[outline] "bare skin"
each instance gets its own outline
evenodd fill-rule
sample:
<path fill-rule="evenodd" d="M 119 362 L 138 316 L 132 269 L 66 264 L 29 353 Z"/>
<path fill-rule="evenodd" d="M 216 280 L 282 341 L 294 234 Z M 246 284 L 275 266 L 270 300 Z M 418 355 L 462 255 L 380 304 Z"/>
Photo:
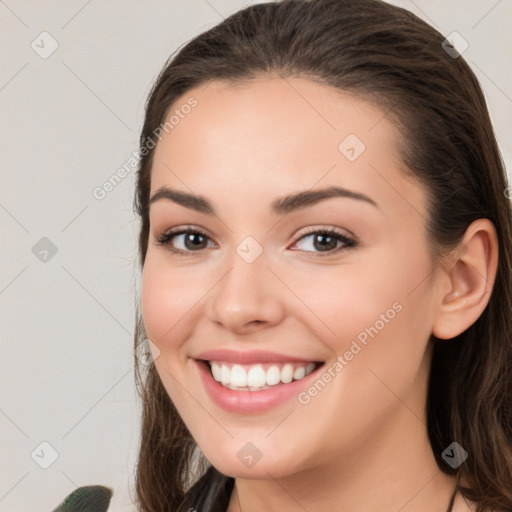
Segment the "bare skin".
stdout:
<path fill-rule="evenodd" d="M 215 207 L 216 215 L 198 212 L 164 198 L 151 204 L 149 241 L 142 282 L 142 312 L 148 336 L 160 351 L 155 363 L 164 386 L 203 453 L 218 470 L 237 479 L 227 512 L 279 511 L 445 512 L 456 481 L 439 469 L 427 437 L 425 413 L 426 388 L 430 362 L 430 334 L 447 340 L 466 330 L 480 316 L 488 301 L 497 266 L 497 242 L 493 225 L 484 219 L 471 224 L 461 245 L 441 265 L 428 250 L 426 227 L 426 189 L 406 175 L 396 148 L 400 135 L 378 106 L 305 79 L 264 77 L 254 82 L 235 86 L 216 81 L 188 92 L 172 108 L 177 108 L 193 95 L 199 104 L 157 144 L 151 179 L 151 195 L 163 186 L 204 197 Z M 212 401 L 200 381 L 194 357 L 208 349 L 270 350 L 332 365 L 352 347 L 352 342 L 372 325 L 377 331 L 319 393 L 304 404 L 296 398 L 257 415 L 227 412 Z M 281 216 L 270 211 L 274 199 L 304 190 L 318 190 L 333 186 L 367 196 L 372 202 L 351 197 L 331 197 Z M 172 254 L 171 246 L 188 252 L 183 233 L 162 247 L 155 240 L 170 229 L 191 226 L 205 233 L 207 244 L 194 254 Z M 339 240 L 329 252 L 315 244 L 314 229 L 330 228 L 356 243 L 351 247 Z M 235 250 L 250 235 L 264 251 L 249 264 Z M 250 441 L 261 452 L 261 459 L 250 468 L 236 455 Z M 459 494 L 452 512 L 473 510 Z M 351 134 L 356 135 L 344 146 L 338 147 Z"/>

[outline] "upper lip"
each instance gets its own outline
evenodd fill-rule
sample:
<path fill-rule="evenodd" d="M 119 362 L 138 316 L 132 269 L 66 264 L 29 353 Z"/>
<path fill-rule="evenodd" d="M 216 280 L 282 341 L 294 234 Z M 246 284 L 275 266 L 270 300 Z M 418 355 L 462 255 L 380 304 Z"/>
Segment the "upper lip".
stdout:
<path fill-rule="evenodd" d="M 306 359 L 294 356 L 268 351 L 259 350 L 239 351 L 228 349 L 215 349 L 202 352 L 194 358 L 207 361 L 222 361 L 243 364 L 254 364 L 266 362 L 302 362 L 306 363 L 319 361 L 315 359 Z"/>

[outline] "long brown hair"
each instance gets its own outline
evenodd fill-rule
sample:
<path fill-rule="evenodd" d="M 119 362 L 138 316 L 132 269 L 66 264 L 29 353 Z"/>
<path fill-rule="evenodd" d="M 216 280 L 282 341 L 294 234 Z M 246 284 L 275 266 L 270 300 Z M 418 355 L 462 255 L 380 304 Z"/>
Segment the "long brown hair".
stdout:
<path fill-rule="evenodd" d="M 187 43 L 169 58 L 151 90 L 146 106 L 145 120 L 140 139 L 141 153 L 133 208 L 140 218 L 139 253 L 141 269 L 144 265 L 149 233 L 148 207 L 153 150 L 143 151 L 175 101 L 188 90 L 215 79 L 239 82 L 270 75 L 304 77 L 376 102 L 399 127 L 402 136 L 400 154 L 410 173 L 418 178 L 429 193 L 428 220 L 429 241 L 439 254 L 457 245 L 470 223 L 479 218 L 489 218 L 496 227 L 499 243 L 498 274 L 488 305 L 476 323 L 452 340 L 440 342 L 432 337 L 433 354 L 427 399 L 427 427 L 432 449 L 441 471 L 457 476 L 458 489 L 465 497 L 477 503 L 477 511 L 512 509 L 512 223 L 506 176 L 480 84 L 462 56 L 450 55 L 443 46 L 444 36 L 410 12 L 379 0 L 285 0 L 248 6 Z M 208 489 L 219 489 L 215 510 L 226 510 L 234 480 L 218 472 L 202 456 L 159 379 L 154 364 L 144 365 L 135 357 L 137 386 L 142 402 L 142 429 L 136 477 L 137 505 L 142 512 L 199 510 Z M 470 454 L 457 469 L 450 468 L 440 455 L 455 440 Z M 135 339 L 136 348 L 147 338 L 138 306 Z"/>

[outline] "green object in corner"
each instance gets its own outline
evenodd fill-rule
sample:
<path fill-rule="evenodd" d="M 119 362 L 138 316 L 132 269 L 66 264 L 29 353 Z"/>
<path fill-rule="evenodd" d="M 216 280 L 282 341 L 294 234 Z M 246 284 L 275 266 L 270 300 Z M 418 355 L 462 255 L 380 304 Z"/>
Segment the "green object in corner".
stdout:
<path fill-rule="evenodd" d="M 68 495 L 60 505 L 51 512 L 106 512 L 108 508 L 113 492 L 111 488 L 97 485 L 95 486 L 86 486 L 80 487 Z"/>

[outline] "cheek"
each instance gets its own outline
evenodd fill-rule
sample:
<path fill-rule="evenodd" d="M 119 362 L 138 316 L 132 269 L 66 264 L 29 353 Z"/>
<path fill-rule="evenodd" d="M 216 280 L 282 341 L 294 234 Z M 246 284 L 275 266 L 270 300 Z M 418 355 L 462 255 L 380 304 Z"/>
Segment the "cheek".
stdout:
<path fill-rule="evenodd" d="M 316 272 L 313 280 L 304 273 L 297 273 L 293 276 L 294 292 L 301 302 L 300 307 L 302 319 L 311 327 L 313 326 L 316 336 L 339 352 L 343 348 L 346 341 L 355 337 L 366 328 L 378 322 L 378 327 L 382 328 L 381 323 L 381 315 L 392 318 L 396 317 L 396 310 L 401 308 L 394 303 L 402 302 L 403 297 L 400 291 L 400 283 L 387 272 L 375 272 L 370 267 L 359 265 L 326 269 Z"/>
<path fill-rule="evenodd" d="M 387 355 L 391 350 L 403 357 L 421 357 L 432 328 L 433 316 L 431 281 L 428 277 L 432 267 L 425 253 L 418 248 L 398 257 L 395 249 L 380 253 L 378 260 L 359 262 L 357 266 L 341 266 L 337 269 L 329 268 L 316 270 L 314 279 L 309 278 L 305 273 L 296 272 L 289 280 L 293 279 L 295 293 L 302 301 L 300 308 L 302 320 L 313 330 L 313 334 L 331 348 L 336 354 L 341 355 L 350 350 L 359 354 L 357 344 L 365 352 L 370 345 L 374 346 L 367 356 L 381 357 L 384 351 Z"/>
<path fill-rule="evenodd" d="M 191 326 L 199 320 L 193 316 L 197 314 L 198 307 L 194 308 L 201 296 L 201 290 L 196 290 L 193 279 L 186 279 L 179 270 L 169 268 L 160 256 L 153 254 L 149 249 L 142 274 L 141 291 L 141 311 L 147 336 L 158 348 L 159 352 L 155 360 L 155 367 L 165 389 L 175 405 L 182 414 L 190 409 L 190 402 L 187 395 L 183 396 L 182 387 L 178 382 L 183 382 L 186 357 L 184 353 L 180 350 L 184 341 L 190 336 Z M 189 413 L 184 414 L 188 417 Z"/>
<path fill-rule="evenodd" d="M 168 268 L 148 251 L 142 275 L 141 292 L 141 311 L 148 338 L 154 342 L 163 353 L 177 349 L 179 341 L 187 338 L 188 329 L 195 314 L 196 307 L 204 291 L 198 289 L 196 280 L 189 278 L 178 270 Z"/>

